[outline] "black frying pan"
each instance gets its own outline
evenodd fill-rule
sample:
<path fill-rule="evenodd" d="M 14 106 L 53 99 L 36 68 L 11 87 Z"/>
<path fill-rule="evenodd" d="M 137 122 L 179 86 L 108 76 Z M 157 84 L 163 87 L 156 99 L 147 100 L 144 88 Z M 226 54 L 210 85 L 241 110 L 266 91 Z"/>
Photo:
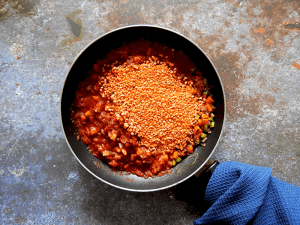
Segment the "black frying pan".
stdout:
<path fill-rule="evenodd" d="M 94 176 L 104 182 L 118 188 L 131 191 L 147 192 L 165 189 L 180 183 L 192 176 L 205 165 L 217 146 L 222 130 L 225 117 L 225 99 L 223 87 L 219 76 L 212 63 L 200 48 L 190 40 L 178 33 L 168 29 L 156 26 L 146 25 L 137 25 L 133 26 L 129 26 L 117 29 L 105 34 L 97 39 L 81 52 L 73 64 L 66 78 L 61 97 L 61 117 L 62 125 L 67 142 L 72 152 L 82 166 Z M 74 134 L 74 130 L 70 121 L 70 107 L 73 101 L 79 83 L 85 79 L 96 60 L 102 58 L 112 49 L 116 49 L 123 43 L 141 39 L 140 38 L 148 39 L 152 41 L 157 41 L 163 44 L 167 44 L 177 50 L 182 50 L 193 61 L 208 80 L 208 83 L 215 86 L 211 91 L 214 96 L 216 110 L 215 127 L 209 136 L 205 147 L 200 146 L 195 149 L 195 154 L 188 156 L 180 163 L 173 168 L 173 173 L 160 177 L 146 179 L 133 175 L 119 175 L 119 173 L 113 172 L 107 164 L 99 160 L 88 152 L 87 148 L 82 142 L 77 140 L 77 135 Z"/>

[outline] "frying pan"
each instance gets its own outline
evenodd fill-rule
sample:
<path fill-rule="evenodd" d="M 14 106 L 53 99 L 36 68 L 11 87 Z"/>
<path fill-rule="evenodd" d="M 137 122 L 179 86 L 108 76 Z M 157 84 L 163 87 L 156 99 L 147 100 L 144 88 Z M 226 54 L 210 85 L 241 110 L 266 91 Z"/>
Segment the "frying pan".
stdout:
<path fill-rule="evenodd" d="M 80 164 L 89 172 L 97 178 L 106 183 L 113 186 L 124 190 L 142 192 L 147 192 L 160 190 L 168 188 L 180 183 L 192 176 L 205 165 L 214 151 L 219 141 L 222 130 L 225 117 L 225 96 L 221 80 L 215 68 L 212 63 L 201 49 L 189 39 L 178 33 L 169 29 L 157 26 L 147 25 L 133 25 L 114 30 L 103 35 L 94 41 L 82 51 L 72 65 L 65 80 L 61 96 L 61 103 L 60 107 L 61 121 L 65 137 L 71 151 Z M 214 96 L 215 104 L 216 108 L 215 112 L 215 127 L 209 136 L 205 147 L 199 146 L 195 148 L 194 154 L 190 155 L 172 169 L 172 173 L 159 177 L 145 179 L 135 175 L 118 172 L 113 172 L 109 166 L 92 155 L 82 141 L 78 141 L 74 128 L 71 123 L 70 116 L 71 115 L 70 108 L 75 96 L 75 92 L 80 82 L 84 80 L 88 75 L 88 71 L 92 68 L 97 59 L 103 58 L 110 50 L 118 48 L 124 43 L 138 40 L 143 37 L 146 40 L 155 41 L 172 47 L 176 50 L 182 50 L 197 66 L 207 79 L 209 84 L 215 86 L 211 91 Z"/>

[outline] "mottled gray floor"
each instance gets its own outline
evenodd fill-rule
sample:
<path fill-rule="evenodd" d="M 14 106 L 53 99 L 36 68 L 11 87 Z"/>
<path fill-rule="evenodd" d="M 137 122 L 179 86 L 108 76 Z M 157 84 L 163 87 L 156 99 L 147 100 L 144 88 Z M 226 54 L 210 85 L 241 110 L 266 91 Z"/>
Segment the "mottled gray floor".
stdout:
<path fill-rule="evenodd" d="M 300 22 L 299 1 L 236 0 L 174 1 L 152 1 L 122 0 L 110 1 L 82 0 L 58 1 L 19 0 L 13 1 L 3 0 L 0 4 L 0 139 L 0 188 L 0 224 L 189 224 L 201 214 L 186 203 L 175 198 L 173 189 L 152 193 L 132 193 L 116 189 L 99 181 L 83 169 L 70 152 L 64 139 L 60 124 L 59 111 L 60 94 L 68 69 L 78 53 L 95 38 L 110 30 L 127 25 L 144 23 L 158 25 L 173 29 L 189 37 L 205 51 L 215 65 L 222 79 L 225 89 L 227 101 L 227 120 L 224 133 L 213 157 L 221 161 L 233 160 L 260 166 L 270 166 L 273 171 L 273 176 L 300 187 L 299 113 L 300 109 L 300 30 L 295 23 Z M 68 21 L 71 20 L 83 29 L 71 30 Z"/>

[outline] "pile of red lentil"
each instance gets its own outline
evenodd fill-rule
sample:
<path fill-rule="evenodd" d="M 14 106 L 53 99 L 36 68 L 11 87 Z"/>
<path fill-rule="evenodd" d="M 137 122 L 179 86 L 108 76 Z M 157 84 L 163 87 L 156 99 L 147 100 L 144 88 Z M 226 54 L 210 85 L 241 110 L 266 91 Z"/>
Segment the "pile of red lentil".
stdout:
<path fill-rule="evenodd" d="M 207 136 L 215 124 L 213 120 L 214 100 L 209 91 L 211 87 L 192 61 L 181 51 L 177 51 L 160 43 L 141 40 L 126 44 L 115 50 L 110 51 L 105 59 L 98 60 L 94 65 L 89 76 L 79 85 L 72 108 L 72 121 L 77 127 L 78 139 L 83 141 L 93 155 L 106 162 L 116 171 L 126 171 L 147 178 L 156 175 L 161 176 L 168 172 L 188 154 L 193 153 L 194 146 L 198 144 L 205 146 Z"/>

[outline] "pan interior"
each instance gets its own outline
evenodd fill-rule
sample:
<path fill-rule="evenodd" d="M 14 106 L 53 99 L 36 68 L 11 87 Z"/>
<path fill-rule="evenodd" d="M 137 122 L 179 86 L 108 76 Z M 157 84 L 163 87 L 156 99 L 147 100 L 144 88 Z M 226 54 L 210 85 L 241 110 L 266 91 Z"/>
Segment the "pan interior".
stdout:
<path fill-rule="evenodd" d="M 74 63 L 67 76 L 61 98 L 61 115 L 63 128 L 68 143 L 72 152 L 83 166 L 96 177 L 105 182 L 119 188 L 134 191 L 151 191 L 163 189 L 174 185 L 186 179 L 197 171 L 208 159 L 214 150 L 218 142 L 222 130 L 224 118 L 224 94 L 220 79 L 218 75 L 210 61 L 202 51 L 194 44 L 186 38 L 172 31 L 163 28 L 150 26 L 132 26 L 119 29 L 106 34 L 95 41 L 82 52 Z M 81 141 L 77 141 L 77 137 L 74 133 L 74 130 L 70 120 L 70 108 L 75 96 L 75 92 L 80 82 L 84 80 L 88 75 L 88 71 L 92 68 L 97 59 L 103 58 L 110 50 L 118 48 L 125 42 L 129 42 L 144 38 L 145 40 L 156 41 L 169 46 L 177 50 L 182 50 L 193 61 L 208 80 L 209 84 L 214 85 L 212 92 L 215 102 L 216 110 L 215 127 L 213 131 L 209 136 L 206 147 L 200 146 L 196 148 L 195 154 L 189 156 L 176 166 L 171 174 L 160 177 L 146 179 L 133 175 L 129 175 L 112 172 L 107 164 L 103 163 L 88 152 L 87 148 Z"/>

